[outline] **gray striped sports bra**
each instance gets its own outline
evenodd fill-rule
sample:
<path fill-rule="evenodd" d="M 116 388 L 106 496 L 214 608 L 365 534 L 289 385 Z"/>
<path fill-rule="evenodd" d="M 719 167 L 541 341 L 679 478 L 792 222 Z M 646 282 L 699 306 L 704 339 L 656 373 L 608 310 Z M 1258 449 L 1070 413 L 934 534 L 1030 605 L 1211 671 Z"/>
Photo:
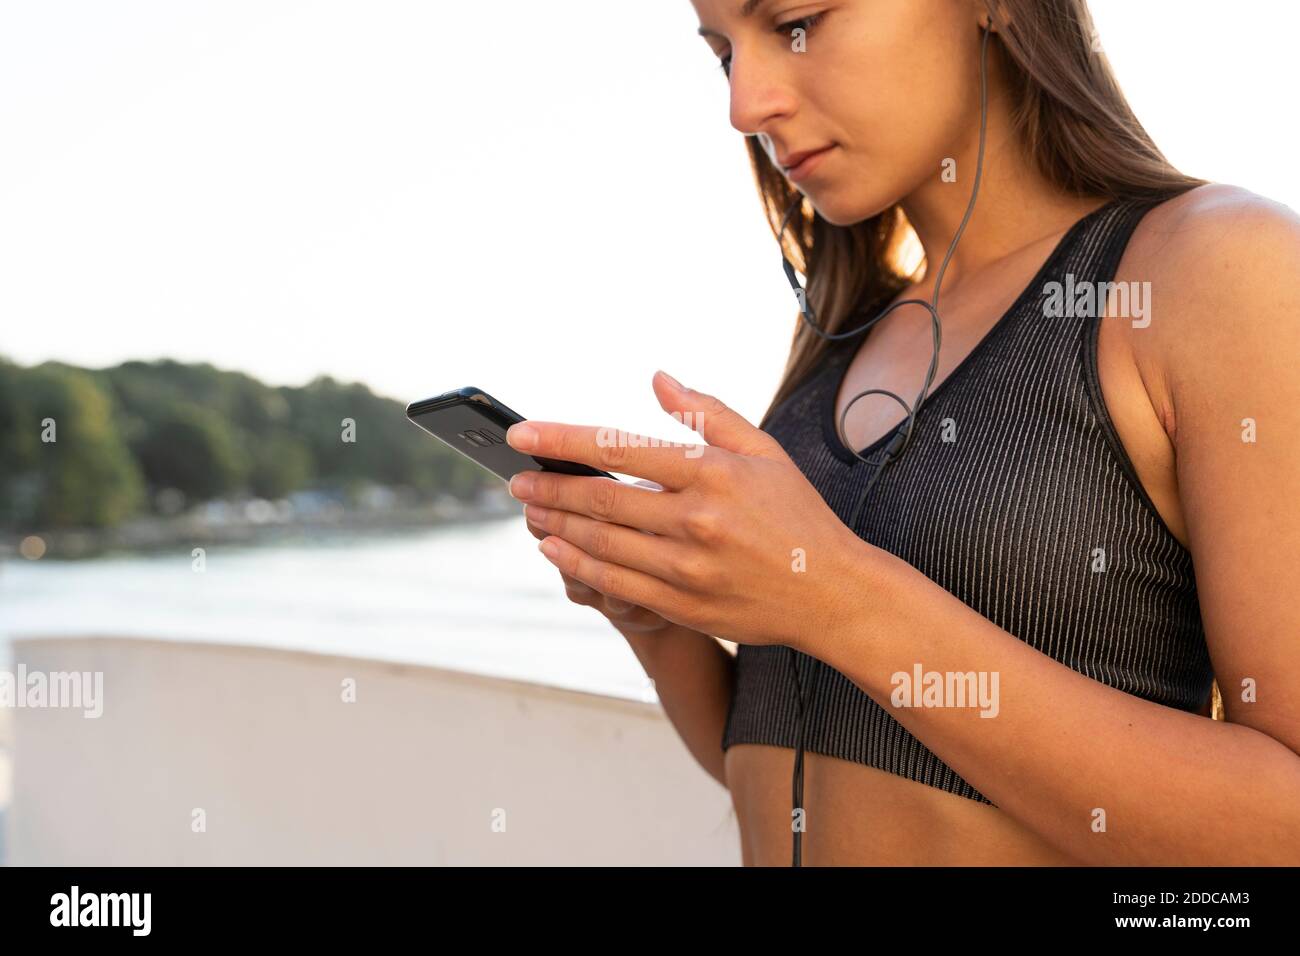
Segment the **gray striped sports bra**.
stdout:
<path fill-rule="evenodd" d="M 1082 283 L 1111 281 L 1138 220 L 1156 203 L 1115 200 L 1072 225 L 1018 299 L 924 402 L 909 449 L 885 469 L 864 505 L 856 533 L 901 558 L 1006 631 L 1089 678 L 1163 705 L 1195 712 L 1207 702 L 1213 680 L 1190 554 L 1168 529 L 1141 485 L 1104 404 L 1097 372 L 1096 349 L 1100 318 L 1049 318 L 1044 304 L 1049 282 L 1082 289 Z M 752 742 L 794 748 L 798 702 L 792 655 L 807 696 L 804 750 L 864 764 L 978 801 L 991 803 L 843 674 L 817 659 L 780 646 L 741 645 L 721 748 Z M 775 437 L 841 520 L 847 522 L 872 467 L 856 458 L 837 436 L 834 401 L 861 336 L 834 343 L 824 362 L 772 414 L 763 429 Z M 859 453 L 866 456 L 884 447 L 901 425 Z M 1098 548 L 1104 549 L 1104 571 L 1095 571 Z"/>

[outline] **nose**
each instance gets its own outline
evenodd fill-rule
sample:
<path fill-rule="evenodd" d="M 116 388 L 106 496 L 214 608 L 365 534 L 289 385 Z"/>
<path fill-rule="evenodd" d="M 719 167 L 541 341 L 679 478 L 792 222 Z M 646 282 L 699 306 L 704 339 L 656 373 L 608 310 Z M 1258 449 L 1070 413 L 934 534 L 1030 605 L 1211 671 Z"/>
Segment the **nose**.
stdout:
<path fill-rule="evenodd" d="M 775 121 L 785 119 L 794 113 L 797 102 L 794 92 L 774 65 L 751 56 L 742 57 L 733 54 L 730 79 L 730 124 L 737 130 L 747 135 L 753 135 L 769 131 Z M 763 143 L 771 153 L 770 143 Z"/>

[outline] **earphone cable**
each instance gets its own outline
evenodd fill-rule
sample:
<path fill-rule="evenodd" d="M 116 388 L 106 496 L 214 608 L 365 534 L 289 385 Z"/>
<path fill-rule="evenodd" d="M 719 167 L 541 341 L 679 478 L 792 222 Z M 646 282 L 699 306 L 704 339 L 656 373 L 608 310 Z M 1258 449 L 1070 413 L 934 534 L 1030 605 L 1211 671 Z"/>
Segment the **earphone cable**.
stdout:
<path fill-rule="evenodd" d="M 907 299 L 893 303 L 860 327 L 844 333 L 827 333 L 819 328 L 808 295 L 799 283 L 795 269 L 782 248 L 783 270 L 796 293 L 802 319 L 816 335 L 830 341 L 843 340 L 860 334 L 897 309 L 910 304 L 921 305 L 931 316 L 933 348 L 932 359 L 920 392 L 911 408 L 899 395 L 884 389 L 869 389 L 855 395 L 841 414 L 837 426 L 840 441 L 852 452 L 852 448 L 844 438 L 847 414 L 854 403 L 869 394 L 885 394 L 899 402 L 907 411 L 907 415 L 881 454 L 868 459 L 853 450 L 854 457 L 874 466 L 853 510 L 849 526 L 856 534 L 860 517 L 871 490 L 887 466 L 900 457 L 910 444 L 916 417 L 925 400 L 937 369 L 941 343 L 941 323 L 938 306 L 943 277 L 974 210 L 982 178 L 987 130 L 987 48 L 992 29 L 991 14 L 984 28 L 980 57 L 980 88 L 981 114 L 977 162 L 971 194 L 966 210 L 937 272 L 931 300 Z M 797 701 L 794 766 L 792 784 L 792 867 L 802 867 L 802 835 L 807 818 L 803 800 L 804 735 L 811 698 L 806 699 L 794 648 L 788 648 L 788 659 L 796 687 Z M 777 234 L 780 242 L 792 213 L 802 204 L 803 196 L 799 194 L 787 209 Z"/>

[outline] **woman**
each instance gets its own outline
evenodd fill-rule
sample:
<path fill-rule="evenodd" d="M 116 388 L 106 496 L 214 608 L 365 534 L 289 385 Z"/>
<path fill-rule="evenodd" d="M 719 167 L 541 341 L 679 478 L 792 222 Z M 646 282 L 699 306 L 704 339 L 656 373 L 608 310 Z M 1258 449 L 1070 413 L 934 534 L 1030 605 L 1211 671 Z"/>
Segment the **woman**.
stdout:
<path fill-rule="evenodd" d="M 759 429 L 709 395 L 657 374 L 652 385 L 664 409 L 696 423 L 708 446 L 693 452 L 615 440 L 595 428 L 531 421 L 508 432 L 514 448 L 643 478 L 639 484 L 525 471 L 510 486 L 574 600 L 598 608 L 630 641 L 687 748 L 733 794 L 746 864 L 889 864 L 1300 864 L 1300 450 L 1300 222 L 1291 211 L 1242 190 L 1193 180 L 1169 166 L 1130 111 L 1099 49 L 1084 0 L 693 0 L 703 35 L 729 78 L 731 124 L 745 135 L 768 216 L 808 285 L 786 372 Z M 908 277 L 902 260 L 912 235 L 924 253 L 925 275 Z M 1224 720 L 1210 719 L 1213 679 L 1223 690 Z M 738 644 L 734 657 L 713 636 Z"/>

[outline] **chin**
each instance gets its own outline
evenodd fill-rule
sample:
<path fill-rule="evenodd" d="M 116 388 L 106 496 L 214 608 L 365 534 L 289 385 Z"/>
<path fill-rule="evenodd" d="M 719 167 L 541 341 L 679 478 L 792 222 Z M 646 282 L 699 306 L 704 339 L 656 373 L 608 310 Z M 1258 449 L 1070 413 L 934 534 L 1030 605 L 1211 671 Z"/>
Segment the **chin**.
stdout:
<path fill-rule="evenodd" d="M 808 200 L 821 218 L 835 226 L 851 226 L 878 215 L 893 205 L 897 200 L 883 200 L 878 197 L 855 196 L 839 194 L 834 189 L 812 190 L 805 194 Z"/>

